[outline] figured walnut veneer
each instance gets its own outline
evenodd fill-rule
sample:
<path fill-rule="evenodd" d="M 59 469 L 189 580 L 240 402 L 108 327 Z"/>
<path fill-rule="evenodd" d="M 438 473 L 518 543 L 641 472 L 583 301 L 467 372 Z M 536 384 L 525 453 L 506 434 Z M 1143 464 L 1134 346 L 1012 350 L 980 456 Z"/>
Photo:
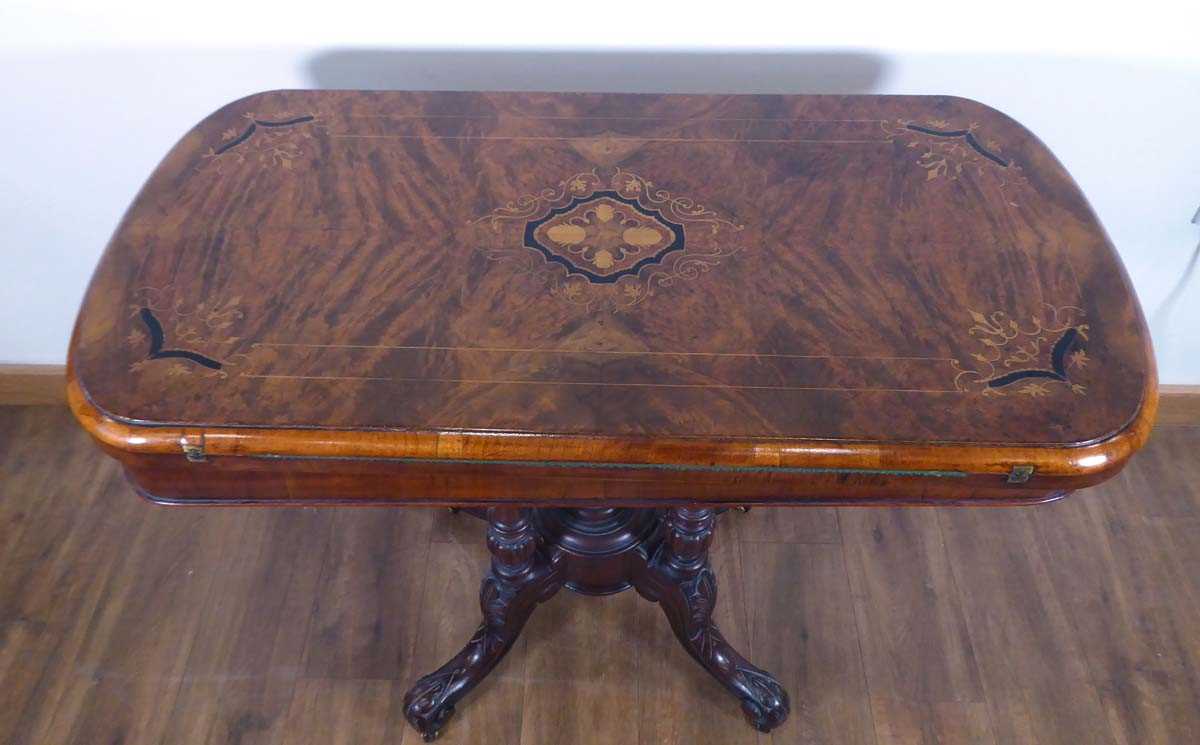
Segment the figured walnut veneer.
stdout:
<path fill-rule="evenodd" d="M 1153 417 L 1157 388 L 1144 320 L 1119 259 L 1079 189 L 1045 146 L 1013 120 L 978 103 L 950 97 L 609 95 L 282 91 L 253 95 L 222 108 L 189 132 L 157 168 L 118 228 L 90 286 L 71 347 L 71 402 L 78 416 L 147 494 L 166 501 L 619 504 L 798 502 L 1040 501 L 1108 477 L 1142 444 Z"/>

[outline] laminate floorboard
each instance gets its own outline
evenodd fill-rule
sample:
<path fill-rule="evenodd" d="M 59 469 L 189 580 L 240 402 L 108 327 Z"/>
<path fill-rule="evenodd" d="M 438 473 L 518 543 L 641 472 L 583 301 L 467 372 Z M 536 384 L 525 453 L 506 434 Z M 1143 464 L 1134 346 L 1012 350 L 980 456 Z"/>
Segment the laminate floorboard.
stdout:
<path fill-rule="evenodd" d="M 1140 745 L 1196 742 L 1200 717 L 1200 428 L 1161 428 L 1118 479 L 1059 502 L 1034 508 L 794 509 L 759 507 L 722 516 L 712 554 L 720 583 L 716 619 L 731 642 L 783 681 L 792 696 L 792 718 L 768 737 L 744 725 L 737 704 L 679 648 L 660 609 L 631 593 L 592 599 L 562 592 L 537 610 L 510 655 L 462 705 L 441 736 L 444 742 L 538 745 L 542 743 L 936 745 Z M 62 407 L 0 407 L 0 742 L 17 744 L 271 745 L 419 743 L 402 718 L 407 684 L 457 651 L 478 625 L 478 584 L 488 560 L 481 520 L 430 509 L 172 509 L 140 501 Z"/>

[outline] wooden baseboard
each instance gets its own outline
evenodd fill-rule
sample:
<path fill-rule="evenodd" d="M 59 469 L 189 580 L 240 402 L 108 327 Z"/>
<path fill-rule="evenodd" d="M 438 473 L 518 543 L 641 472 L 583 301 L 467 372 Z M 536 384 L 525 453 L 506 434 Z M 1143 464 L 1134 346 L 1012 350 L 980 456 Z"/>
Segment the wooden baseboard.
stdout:
<path fill-rule="evenodd" d="M 66 404 L 66 380 L 65 365 L 0 364 L 0 405 L 23 405 Z"/>
<path fill-rule="evenodd" d="M 1160 399 L 1156 424 L 1160 426 L 1193 426 L 1200 425 L 1200 385 L 1160 385 Z"/>
<path fill-rule="evenodd" d="M 0 364 L 0 405 L 33 405 L 65 403 L 65 365 L 38 365 Z M 1160 399 L 1157 424 L 1169 426 L 1200 426 L 1200 385 L 1161 385 L 1160 390 Z"/>

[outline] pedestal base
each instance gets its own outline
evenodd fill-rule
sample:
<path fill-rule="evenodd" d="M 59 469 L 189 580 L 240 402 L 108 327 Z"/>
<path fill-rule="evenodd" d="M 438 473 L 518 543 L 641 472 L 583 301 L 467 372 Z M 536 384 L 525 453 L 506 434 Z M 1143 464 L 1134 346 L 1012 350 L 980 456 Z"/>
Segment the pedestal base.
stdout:
<path fill-rule="evenodd" d="M 716 516 L 714 510 L 702 508 L 642 509 L 526 509 L 505 507 L 471 512 L 489 520 L 488 545 L 494 560 L 481 588 L 482 623 L 462 651 L 439 669 L 419 679 L 405 697 L 405 716 L 428 742 L 434 739 L 454 710 L 454 705 L 487 675 L 509 650 L 535 607 L 562 588 L 597 596 L 634 588 L 645 598 L 660 604 L 680 642 L 694 658 L 740 700 L 745 714 L 752 725 L 765 733 L 784 721 L 789 713 L 788 695 L 775 679 L 746 660 L 724 640 L 711 618 L 716 600 L 716 579 L 707 558 Z"/>

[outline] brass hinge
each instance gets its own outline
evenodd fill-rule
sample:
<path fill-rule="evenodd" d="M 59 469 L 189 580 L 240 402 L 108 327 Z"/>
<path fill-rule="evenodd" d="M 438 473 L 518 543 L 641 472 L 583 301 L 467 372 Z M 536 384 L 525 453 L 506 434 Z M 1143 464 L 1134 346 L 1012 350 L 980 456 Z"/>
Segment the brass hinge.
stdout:
<path fill-rule="evenodd" d="M 1014 484 L 1019 484 L 1028 482 L 1034 473 L 1035 467 L 1032 465 L 1013 465 L 1007 478 L 1007 483 Z"/>
<path fill-rule="evenodd" d="M 196 437 L 189 438 L 186 434 L 180 436 L 179 441 L 182 451 L 189 462 L 206 462 L 205 443 L 205 436 L 203 432 Z"/>

